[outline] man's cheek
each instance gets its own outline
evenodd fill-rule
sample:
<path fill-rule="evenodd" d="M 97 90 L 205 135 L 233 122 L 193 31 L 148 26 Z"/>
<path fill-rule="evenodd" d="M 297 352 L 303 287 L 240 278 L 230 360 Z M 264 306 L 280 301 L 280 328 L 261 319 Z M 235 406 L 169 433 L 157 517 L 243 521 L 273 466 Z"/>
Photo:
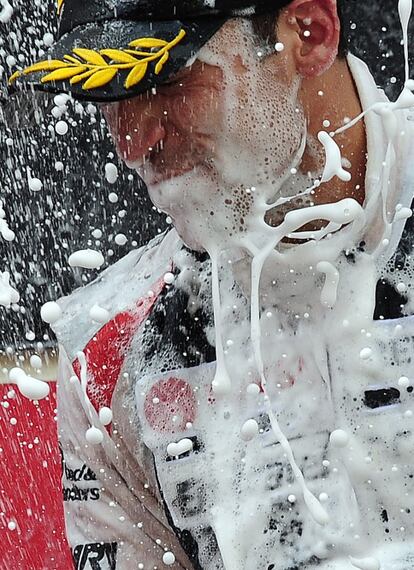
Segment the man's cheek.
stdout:
<path fill-rule="evenodd" d="M 169 124 L 181 132 L 191 134 L 198 125 L 199 122 L 202 121 L 204 114 L 203 110 L 200 106 L 200 99 L 194 96 L 190 93 L 182 93 L 174 98 L 163 111 L 164 116 L 163 118 L 166 124 L 171 123 Z"/>
<path fill-rule="evenodd" d="M 214 90 L 189 89 L 169 101 L 168 107 L 166 106 L 164 112 L 164 119 L 167 123 L 169 121 L 177 126 L 181 132 L 191 135 L 201 132 L 204 133 L 215 132 L 220 123 L 220 117 L 222 113 L 222 107 L 214 94 Z"/>

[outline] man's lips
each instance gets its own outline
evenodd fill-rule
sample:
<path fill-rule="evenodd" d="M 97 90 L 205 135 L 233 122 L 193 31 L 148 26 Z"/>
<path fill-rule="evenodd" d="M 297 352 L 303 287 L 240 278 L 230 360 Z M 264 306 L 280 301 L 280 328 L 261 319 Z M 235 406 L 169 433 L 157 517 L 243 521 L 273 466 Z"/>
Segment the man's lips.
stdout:
<path fill-rule="evenodd" d="M 188 154 L 181 148 L 171 147 L 171 143 L 165 149 L 162 142 L 156 144 L 150 151 L 148 155 L 144 156 L 131 153 L 127 157 L 123 156 L 125 162 L 129 168 L 136 170 L 147 186 L 152 186 L 181 176 L 198 168 L 203 166 L 208 167 L 205 156 L 205 152 L 195 152 L 193 147 Z"/>
<path fill-rule="evenodd" d="M 148 168 L 145 165 L 141 166 L 134 166 L 143 180 L 146 185 L 152 187 L 163 182 L 176 178 L 194 170 L 197 167 L 194 165 L 178 168 L 170 169 L 172 168 L 166 168 L 162 170 L 155 170 L 150 164 Z"/>

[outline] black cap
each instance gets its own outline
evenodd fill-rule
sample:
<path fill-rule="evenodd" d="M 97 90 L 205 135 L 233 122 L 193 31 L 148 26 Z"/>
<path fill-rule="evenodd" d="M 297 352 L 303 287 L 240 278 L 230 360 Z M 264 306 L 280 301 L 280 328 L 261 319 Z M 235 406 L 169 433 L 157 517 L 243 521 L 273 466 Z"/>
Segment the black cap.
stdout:
<path fill-rule="evenodd" d="M 242 17 L 269 12 L 288 4 L 290 1 L 260 0 L 58 0 L 60 15 L 58 40 L 41 61 L 13 74 L 9 81 L 11 91 L 28 88 L 56 93 L 69 92 L 77 99 L 95 101 L 114 101 L 132 97 L 166 81 L 188 62 L 229 18 Z"/>

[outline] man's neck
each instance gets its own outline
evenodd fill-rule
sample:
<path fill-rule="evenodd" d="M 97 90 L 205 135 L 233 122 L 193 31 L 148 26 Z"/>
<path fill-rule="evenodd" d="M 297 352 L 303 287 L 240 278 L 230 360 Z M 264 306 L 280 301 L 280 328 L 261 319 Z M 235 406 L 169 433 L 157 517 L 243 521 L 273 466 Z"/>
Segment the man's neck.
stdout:
<path fill-rule="evenodd" d="M 317 134 L 322 130 L 330 132 L 344 125 L 348 117 L 353 118 L 361 113 L 362 109 L 357 89 L 346 59 L 337 59 L 330 69 L 321 76 L 303 80 L 299 96 L 308 122 L 308 133 L 310 138 L 317 140 Z M 351 166 L 348 170 L 352 173 L 352 178 L 350 182 L 343 182 L 336 178 L 320 186 L 315 193 L 314 200 L 316 204 L 335 202 L 345 198 L 354 198 L 362 205 L 365 198 L 365 190 L 364 185 L 365 179 L 367 142 L 364 122 L 360 121 L 353 127 L 334 138 L 341 150 L 342 156 L 350 162 Z M 322 150 L 318 156 L 308 144 L 300 168 L 303 173 L 312 172 L 322 172 L 325 158 Z M 329 126 L 324 126 L 324 121 L 329 121 Z"/>

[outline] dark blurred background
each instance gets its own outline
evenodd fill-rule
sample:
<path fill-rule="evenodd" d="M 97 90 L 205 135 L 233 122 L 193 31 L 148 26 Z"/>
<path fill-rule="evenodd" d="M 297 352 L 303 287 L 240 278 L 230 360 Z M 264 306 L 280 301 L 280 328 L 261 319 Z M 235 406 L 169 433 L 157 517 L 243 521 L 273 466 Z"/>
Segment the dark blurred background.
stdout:
<path fill-rule="evenodd" d="M 17 234 L 14 242 L 7 243 L 0 237 L 0 271 L 11 272 L 11 282 L 21 295 L 20 303 L 7 309 L 0 305 L 0 351 L 37 347 L 39 341 L 50 347 L 54 342 L 49 329 L 40 319 L 40 308 L 43 303 L 68 293 L 95 277 L 94 272 L 70 268 L 67 261 L 69 254 L 77 249 L 89 247 L 102 250 L 107 264 L 113 263 L 133 248 L 140 246 L 166 227 L 165 216 L 157 212 L 148 200 L 145 188 L 135 172 L 129 170 L 118 161 L 106 127 L 96 106 L 69 101 L 63 106 L 56 106 L 53 98 L 39 100 L 39 116 L 29 126 L 21 125 L 19 130 L 12 129 L 0 121 L 0 196 L 10 228 Z M 350 25 L 350 50 L 369 63 L 378 84 L 384 88 L 392 100 L 401 91 L 404 68 L 401 31 L 398 17 L 397 0 L 384 0 L 380 2 L 358 2 L 344 1 L 346 18 Z M 42 0 L 12 0 L 13 15 L 8 22 L 0 23 L 0 91 L 5 89 L 6 79 L 17 64 L 25 66 L 42 56 L 56 31 L 56 7 L 54 2 Z M 105 165 L 108 161 L 116 165 L 120 175 L 112 185 L 105 179 Z M 56 133 L 55 124 L 63 118 L 70 128 L 64 137 Z M 44 185 L 38 193 L 29 189 L 29 177 L 39 178 Z M 119 233 L 126 234 L 126 245 L 117 245 L 113 238 Z M 111 193 L 117 194 L 117 202 L 110 201 Z"/>

